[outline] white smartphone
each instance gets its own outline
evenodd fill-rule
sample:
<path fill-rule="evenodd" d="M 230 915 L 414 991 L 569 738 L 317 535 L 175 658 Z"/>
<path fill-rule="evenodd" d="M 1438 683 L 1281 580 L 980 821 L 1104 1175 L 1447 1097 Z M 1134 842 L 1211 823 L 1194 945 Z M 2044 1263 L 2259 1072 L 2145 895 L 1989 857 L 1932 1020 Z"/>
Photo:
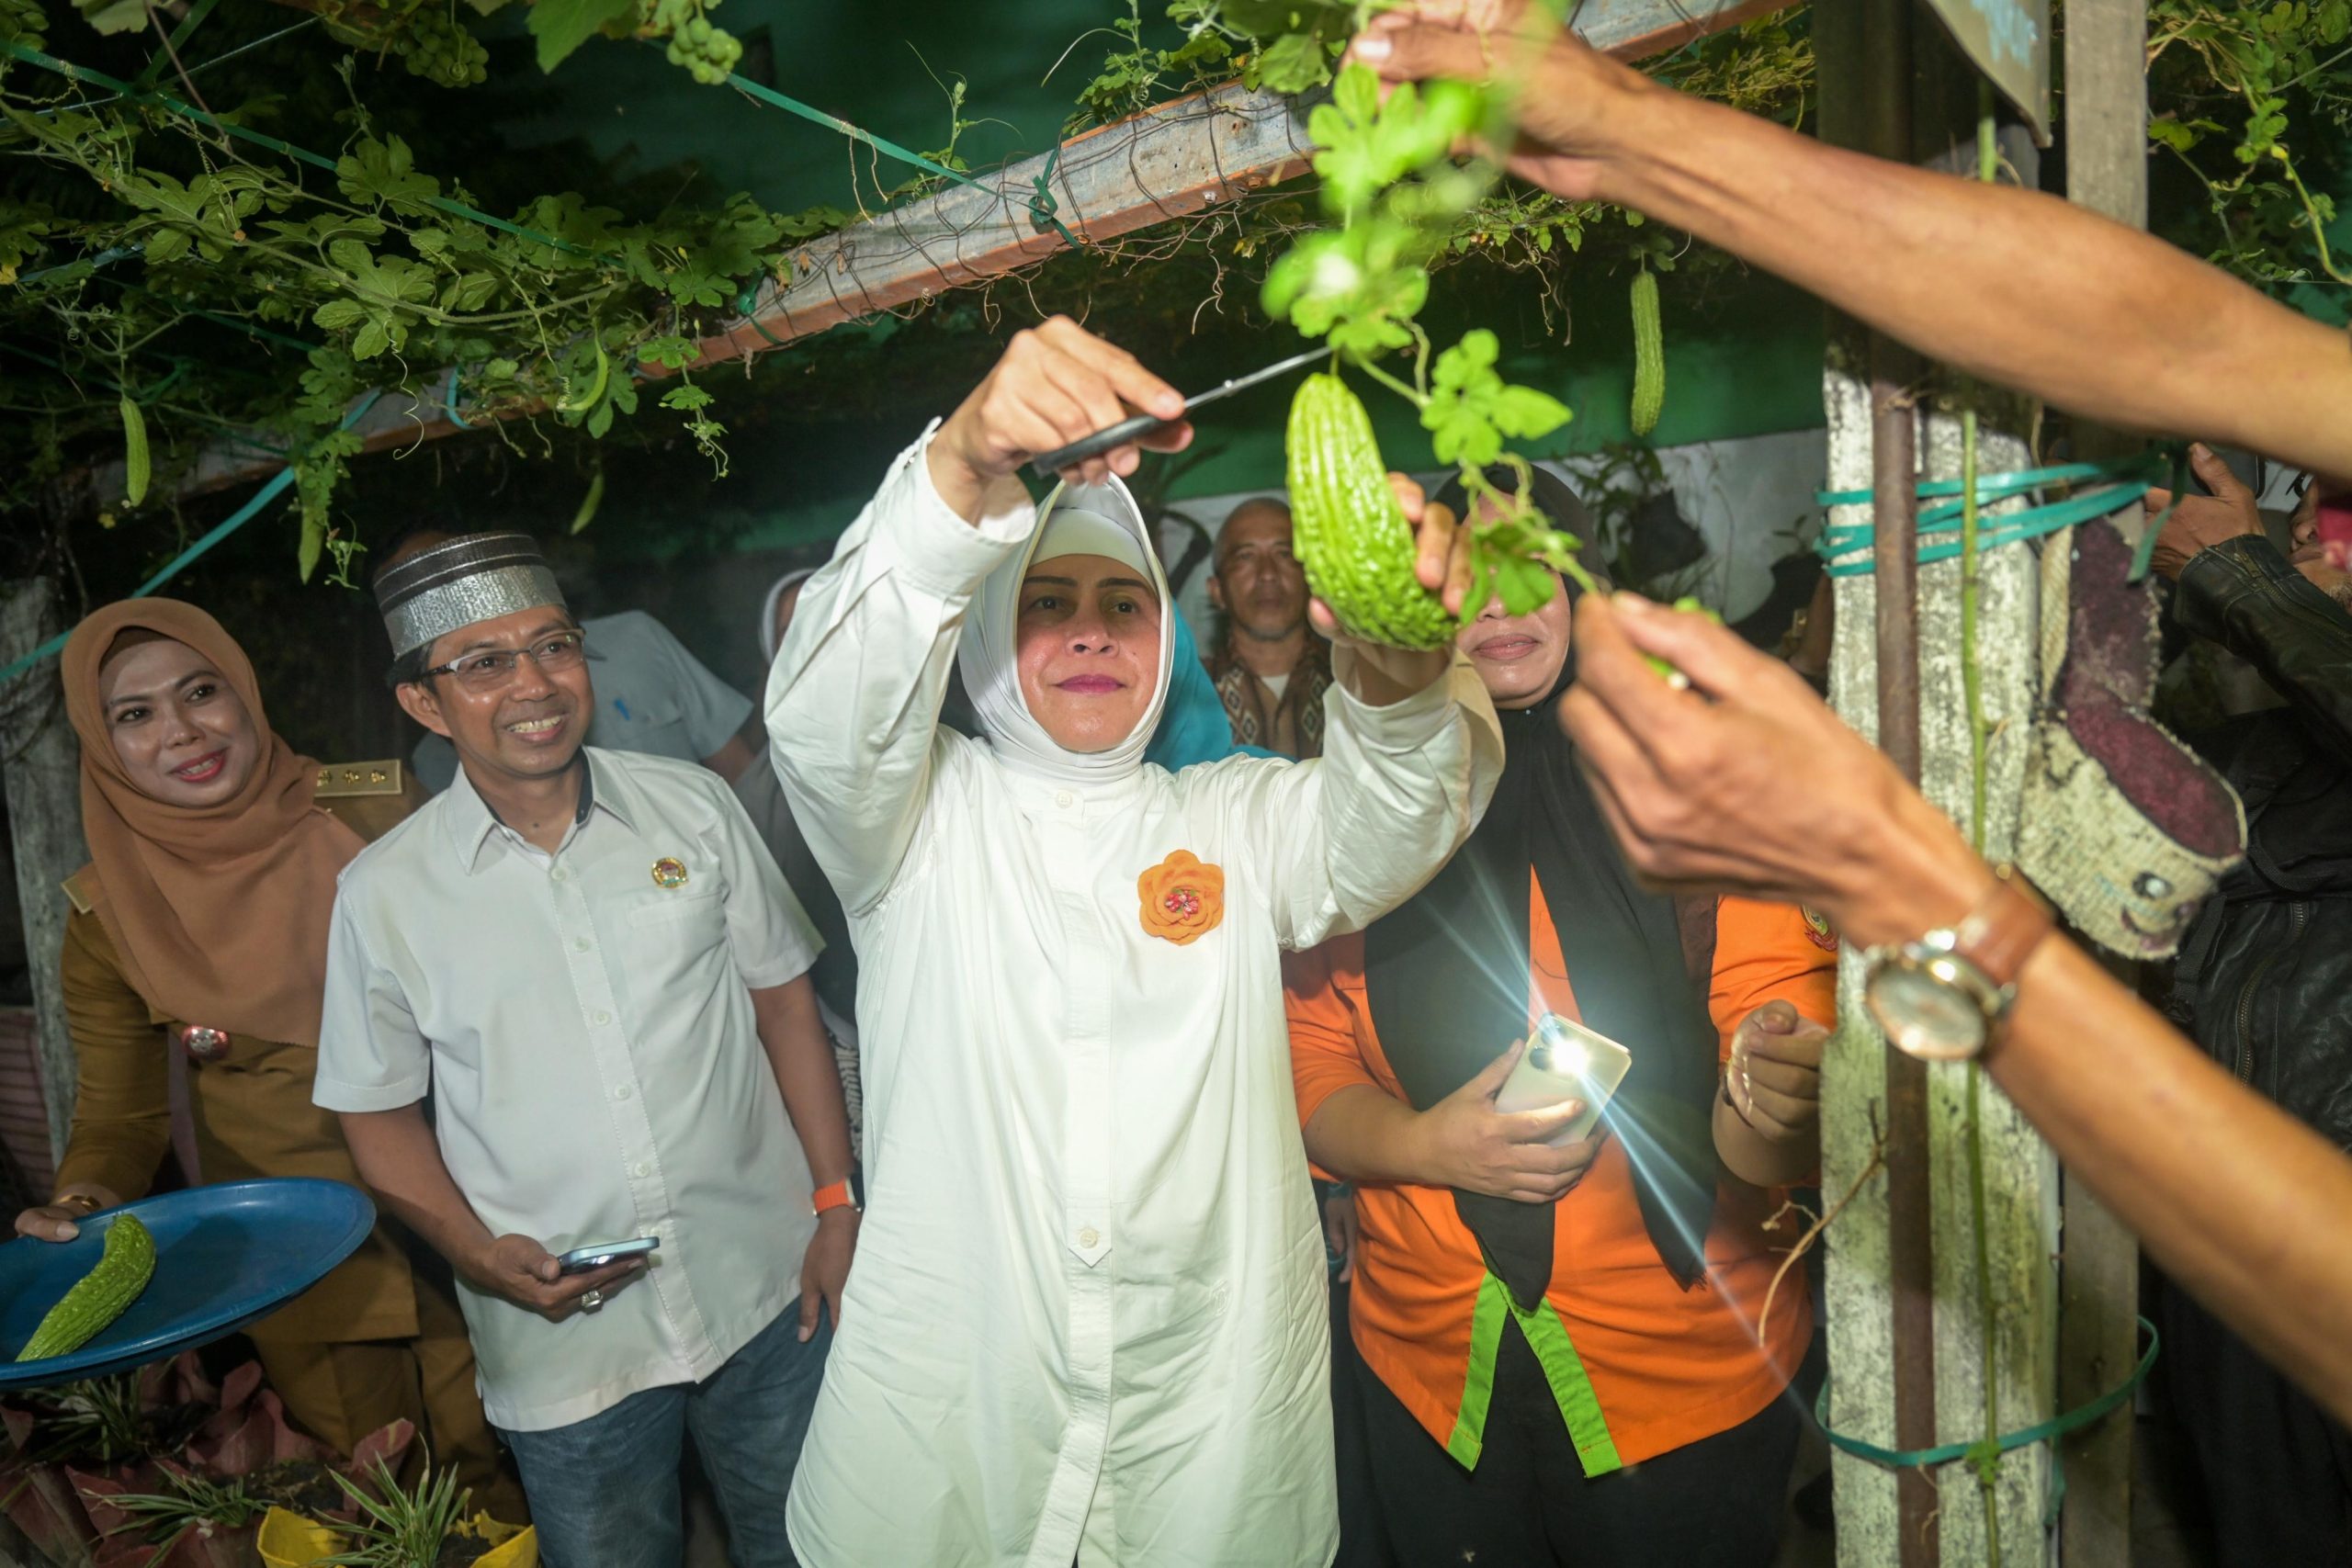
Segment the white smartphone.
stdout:
<path fill-rule="evenodd" d="M 645 1236 L 629 1240 L 593 1245 L 576 1248 L 559 1256 L 560 1273 L 572 1275 L 593 1271 L 615 1263 L 650 1253 L 658 1247 L 658 1237 Z"/>
<path fill-rule="evenodd" d="M 1585 1110 L 1546 1141 L 1558 1147 L 1589 1137 L 1632 1064 L 1627 1048 L 1570 1019 L 1548 1011 L 1538 1021 L 1535 1032 L 1497 1097 L 1496 1107 L 1506 1113 L 1544 1109 L 1572 1100 L 1583 1100 Z"/>

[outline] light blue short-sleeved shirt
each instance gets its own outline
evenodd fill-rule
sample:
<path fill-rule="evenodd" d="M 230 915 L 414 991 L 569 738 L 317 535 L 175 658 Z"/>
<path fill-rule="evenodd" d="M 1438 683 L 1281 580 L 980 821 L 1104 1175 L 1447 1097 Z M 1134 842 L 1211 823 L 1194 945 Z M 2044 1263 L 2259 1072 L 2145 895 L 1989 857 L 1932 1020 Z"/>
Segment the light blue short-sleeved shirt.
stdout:
<path fill-rule="evenodd" d="M 585 743 L 601 749 L 696 761 L 715 754 L 745 726 L 754 705 L 703 665 L 661 622 L 644 612 L 631 611 L 582 621 L 596 703 Z M 413 772 L 427 789 L 436 794 L 447 789 L 458 771 L 455 753 L 446 738 L 427 733 L 412 751 Z"/>

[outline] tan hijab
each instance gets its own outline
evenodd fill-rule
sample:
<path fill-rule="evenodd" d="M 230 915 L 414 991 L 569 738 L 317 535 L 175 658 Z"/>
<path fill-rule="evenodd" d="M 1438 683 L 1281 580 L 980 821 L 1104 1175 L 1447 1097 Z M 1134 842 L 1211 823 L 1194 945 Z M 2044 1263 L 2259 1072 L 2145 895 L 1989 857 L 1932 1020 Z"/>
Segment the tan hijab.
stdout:
<path fill-rule="evenodd" d="M 320 1024 L 329 919 L 338 873 L 364 846 L 356 833 L 312 806 L 318 764 L 297 754 L 269 728 L 251 664 L 235 640 L 207 613 L 181 601 L 144 597 L 105 606 L 84 620 L 68 640 L 62 661 L 68 716 L 80 739 L 84 826 L 100 886 L 95 908 L 120 957 L 130 984 L 153 1008 L 177 1020 L 275 1042 L 316 1045 Z M 160 802 L 132 784 L 107 733 L 99 680 L 101 665 L 119 635 L 135 627 L 186 644 L 207 659 L 243 701 L 265 748 L 252 776 L 233 798 L 195 810 Z"/>

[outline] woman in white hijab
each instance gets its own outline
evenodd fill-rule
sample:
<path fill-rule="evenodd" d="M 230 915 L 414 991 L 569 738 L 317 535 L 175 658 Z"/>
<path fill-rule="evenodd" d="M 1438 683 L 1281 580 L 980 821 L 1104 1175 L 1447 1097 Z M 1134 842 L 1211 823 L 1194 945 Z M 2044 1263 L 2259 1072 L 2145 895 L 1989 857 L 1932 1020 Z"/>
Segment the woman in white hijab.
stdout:
<path fill-rule="evenodd" d="M 1279 953 L 1368 923 L 1416 890 L 1467 836 L 1499 772 L 1500 743 L 1482 683 L 1446 658 L 1339 643 L 1324 758 L 1304 764 L 1238 757 L 1171 773 L 1140 760 L 1165 700 L 1174 608 L 1139 516 L 1114 472 L 1133 470 L 1134 447 L 1088 465 L 1038 513 L 1013 475 L 1024 461 L 1141 409 L 1179 412 L 1182 400 L 1123 353 L 1060 320 L 1022 335 L 956 414 L 906 452 L 827 566 L 807 583 L 768 687 L 773 753 L 794 812 L 847 911 L 860 959 L 868 1215 L 791 1504 L 793 1546 L 810 1568 L 1320 1565 L 1336 1549 L 1324 1249 L 1295 1119 Z M 943 732 L 935 716 L 957 659 L 987 739 Z M 1423 526 L 1423 581 L 1445 578 L 1453 530 L 1442 516 Z"/>

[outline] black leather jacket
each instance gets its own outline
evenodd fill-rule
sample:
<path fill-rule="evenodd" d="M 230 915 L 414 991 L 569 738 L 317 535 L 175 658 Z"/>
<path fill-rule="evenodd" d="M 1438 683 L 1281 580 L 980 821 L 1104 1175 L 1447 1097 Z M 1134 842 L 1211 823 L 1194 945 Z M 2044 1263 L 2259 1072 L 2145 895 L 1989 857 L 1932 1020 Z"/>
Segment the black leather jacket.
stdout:
<path fill-rule="evenodd" d="M 2288 705 L 2239 718 L 2197 739 L 2198 748 L 2227 778 L 2244 800 L 2248 824 L 2248 856 L 2199 916 L 2183 945 L 2168 1010 L 2177 1023 L 2236 1076 L 2339 1145 L 2352 1150 L 2352 616 L 2295 571 L 2266 539 L 2244 536 L 2201 551 L 2182 572 L 2173 613 L 2187 631 L 2215 641 L 2256 666 Z"/>

